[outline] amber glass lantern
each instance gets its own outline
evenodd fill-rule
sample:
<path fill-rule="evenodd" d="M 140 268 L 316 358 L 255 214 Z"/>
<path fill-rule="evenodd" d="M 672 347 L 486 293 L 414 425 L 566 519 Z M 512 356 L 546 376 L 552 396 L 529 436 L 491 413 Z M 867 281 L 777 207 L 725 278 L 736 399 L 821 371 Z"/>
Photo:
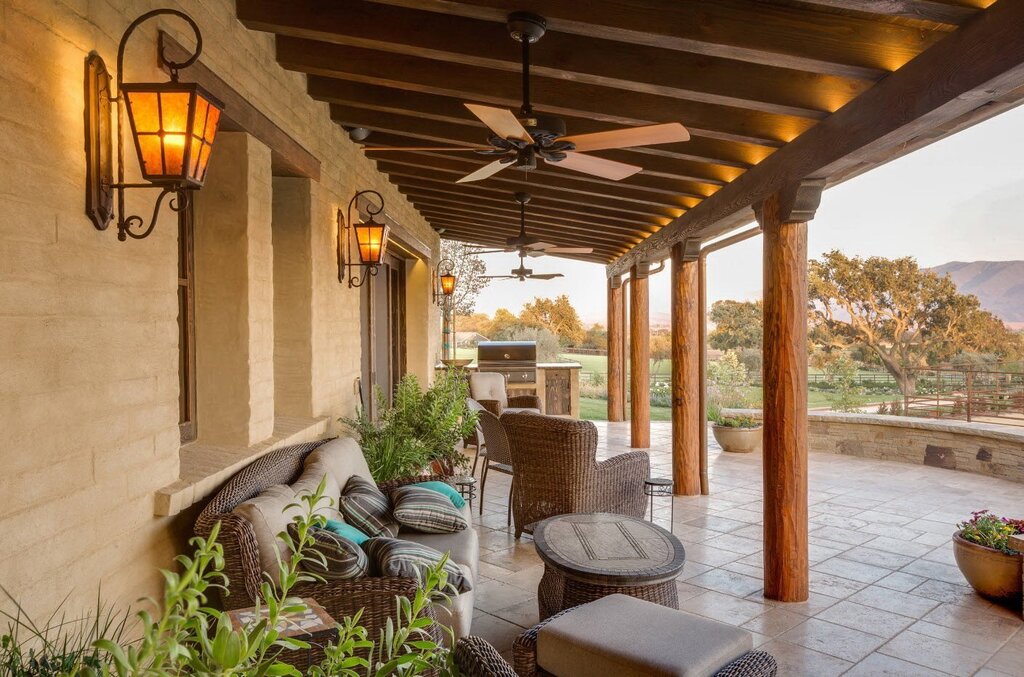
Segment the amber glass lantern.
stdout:
<path fill-rule="evenodd" d="M 386 249 L 389 230 L 387 225 L 376 222 L 371 215 L 369 221 L 359 223 L 354 225 L 354 230 L 360 263 L 366 266 L 378 266 L 381 262 Z"/>
<path fill-rule="evenodd" d="M 451 259 L 446 258 L 439 261 L 432 277 L 433 281 L 433 300 L 435 304 L 444 305 L 450 301 L 456 287 L 457 279 L 454 273 L 455 265 Z"/>
<path fill-rule="evenodd" d="M 203 185 L 213 142 L 217 131 L 222 105 L 198 85 L 171 82 L 155 84 L 131 83 L 122 86 L 129 119 L 143 178 L 153 184 L 176 184 L 197 188 Z"/>
<path fill-rule="evenodd" d="M 363 190 L 357 192 L 348 203 L 347 220 L 339 208 L 338 213 L 338 244 L 339 282 L 347 282 L 349 287 L 360 287 L 368 276 L 375 276 L 383 260 L 388 243 L 389 227 L 386 223 L 377 222 L 373 217 L 384 212 L 384 201 L 379 192 L 372 190 Z M 375 196 L 379 205 L 364 197 L 363 210 L 370 218 L 366 221 L 352 222 L 353 210 L 361 196 Z M 347 271 L 352 268 L 362 268 L 362 273 L 358 276 L 348 276 Z M 351 250 L 351 243 L 354 238 L 356 246 L 355 257 Z"/>
<path fill-rule="evenodd" d="M 450 273 L 440 275 L 440 281 L 442 293 L 446 296 L 450 296 L 454 293 L 456 282 L 456 276 Z"/>

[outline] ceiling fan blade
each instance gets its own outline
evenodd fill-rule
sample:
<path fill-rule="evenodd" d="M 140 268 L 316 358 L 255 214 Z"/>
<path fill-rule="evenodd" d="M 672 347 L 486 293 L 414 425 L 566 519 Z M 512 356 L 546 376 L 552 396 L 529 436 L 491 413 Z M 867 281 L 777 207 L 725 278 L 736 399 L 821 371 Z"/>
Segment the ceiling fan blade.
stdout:
<path fill-rule="evenodd" d="M 512 279 L 517 276 L 505 275 L 486 275 L 481 277 L 481 279 Z"/>
<path fill-rule="evenodd" d="M 511 250 L 505 249 L 488 249 L 486 250 L 471 250 L 467 251 L 468 254 L 479 255 L 497 253 L 507 253 Z"/>
<path fill-rule="evenodd" d="M 560 273 L 553 273 L 551 274 L 535 274 L 528 276 L 530 279 L 543 280 L 547 280 L 564 277 L 564 275 Z"/>
<path fill-rule="evenodd" d="M 495 174 L 511 164 L 510 162 L 503 162 L 500 160 L 496 160 L 465 176 L 457 180 L 456 183 L 464 183 L 482 180 Z"/>
<path fill-rule="evenodd" d="M 609 160 L 576 152 L 566 152 L 565 158 L 555 163 L 559 166 L 607 179 L 619 181 L 633 175 L 641 171 L 643 167 Z"/>
<path fill-rule="evenodd" d="M 685 127 L 679 123 L 667 123 L 637 127 L 633 127 L 580 135 L 561 137 L 557 141 L 566 141 L 574 143 L 577 151 L 589 151 L 661 144 L 688 141 L 690 136 Z"/>
<path fill-rule="evenodd" d="M 545 250 L 555 246 L 555 245 L 540 241 L 528 244 L 524 246 L 525 249 L 536 250 Z"/>
<path fill-rule="evenodd" d="M 593 253 L 593 248 L 587 247 L 553 247 L 545 250 L 544 253 L 553 254 L 586 254 Z"/>
<path fill-rule="evenodd" d="M 362 150 L 366 152 L 403 151 L 401 152 L 416 151 L 437 151 L 454 152 L 458 151 L 475 152 L 482 150 L 494 150 L 489 146 L 466 147 L 460 146 L 438 146 L 436 147 L 363 147 Z"/>
<path fill-rule="evenodd" d="M 465 103 L 466 108 L 471 112 L 501 138 L 506 139 L 512 138 L 532 144 L 534 140 L 525 128 L 510 110 L 476 104 Z"/>

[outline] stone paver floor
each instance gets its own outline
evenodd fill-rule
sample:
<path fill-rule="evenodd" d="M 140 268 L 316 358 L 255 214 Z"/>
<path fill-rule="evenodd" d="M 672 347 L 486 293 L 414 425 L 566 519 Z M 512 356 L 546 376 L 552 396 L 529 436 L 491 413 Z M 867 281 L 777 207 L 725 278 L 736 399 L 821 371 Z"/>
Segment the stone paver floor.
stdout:
<path fill-rule="evenodd" d="M 674 532 L 686 547 L 687 561 L 678 583 L 681 609 L 751 630 L 756 644 L 775 655 L 782 675 L 1024 675 L 1024 631 L 1019 613 L 993 604 L 972 593 L 954 563 L 950 539 L 955 524 L 977 509 L 988 508 L 998 513 L 1024 515 L 1024 487 L 1012 482 L 948 470 L 812 452 L 810 456 L 810 599 L 803 603 L 786 604 L 764 599 L 762 584 L 762 470 L 760 454 L 724 454 L 712 441 L 709 453 L 711 496 L 673 498 Z M 490 472 L 482 516 L 477 517 L 482 555 L 472 633 L 485 637 L 508 657 L 513 638 L 538 621 L 536 590 L 543 568 L 529 535 L 517 543 L 506 523 L 509 477 Z M 651 457 L 653 476 L 670 476 L 670 424 L 653 423 Z M 601 458 L 628 451 L 628 424 L 599 424 Z M 669 499 L 655 499 L 655 520 L 668 528 Z"/>

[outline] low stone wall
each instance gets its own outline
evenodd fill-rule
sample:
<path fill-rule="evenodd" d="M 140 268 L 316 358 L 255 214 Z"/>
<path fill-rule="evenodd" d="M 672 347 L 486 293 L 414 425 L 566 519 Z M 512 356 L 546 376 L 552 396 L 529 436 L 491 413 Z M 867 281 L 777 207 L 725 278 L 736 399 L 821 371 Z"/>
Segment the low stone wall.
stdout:
<path fill-rule="evenodd" d="M 835 453 L 860 457 L 926 465 L 998 477 L 1024 483 L 1024 430 L 1004 426 L 910 417 L 900 417 L 853 413 L 809 412 L 809 450 L 816 452 Z M 761 411 L 747 412 L 760 417 Z"/>

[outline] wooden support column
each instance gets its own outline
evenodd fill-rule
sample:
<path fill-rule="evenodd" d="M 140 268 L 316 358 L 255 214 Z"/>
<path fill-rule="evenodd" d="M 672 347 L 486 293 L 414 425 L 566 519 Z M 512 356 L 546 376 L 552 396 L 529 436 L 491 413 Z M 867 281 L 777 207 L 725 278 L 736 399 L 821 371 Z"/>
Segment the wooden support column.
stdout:
<path fill-rule="evenodd" d="M 673 493 L 677 495 L 696 495 L 701 493 L 700 472 L 701 429 L 705 424 L 705 416 L 701 409 L 700 341 L 699 266 L 700 240 L 692 238 L 674 245 L 672 252 L 671 287 L 671 340 L 672 438 Z"/>
<path fill-rule="evenodd" d="M 810 180 L 779 190 L 754 208 L 764 234 L 764 297 L 763 382 L 764 580 L 766 598 L 789 602 L 805 601 L 808 595 L 807 370 L 807 222 L 813 218 L 824 182 Z"/>
<path fill-rule="evenodd" d="M 649 266 L 645 264 L 637 264 L 631 268 L 630 299 L 630 366 L 631 448 L 648 448 L 650 444 L 650 379 L 649 375 L 650 357 L 649 301 Z"/>
<path fill-rule="evenodd" d="M 608 279 L 607 324 L 608 339 L 607 382 L 608 395 L 607 414 L 609 421 L 618 422 L 625 420 L 624 346 L 625 317 L 624 297 L 621 278 L 617 276 Z"/>

